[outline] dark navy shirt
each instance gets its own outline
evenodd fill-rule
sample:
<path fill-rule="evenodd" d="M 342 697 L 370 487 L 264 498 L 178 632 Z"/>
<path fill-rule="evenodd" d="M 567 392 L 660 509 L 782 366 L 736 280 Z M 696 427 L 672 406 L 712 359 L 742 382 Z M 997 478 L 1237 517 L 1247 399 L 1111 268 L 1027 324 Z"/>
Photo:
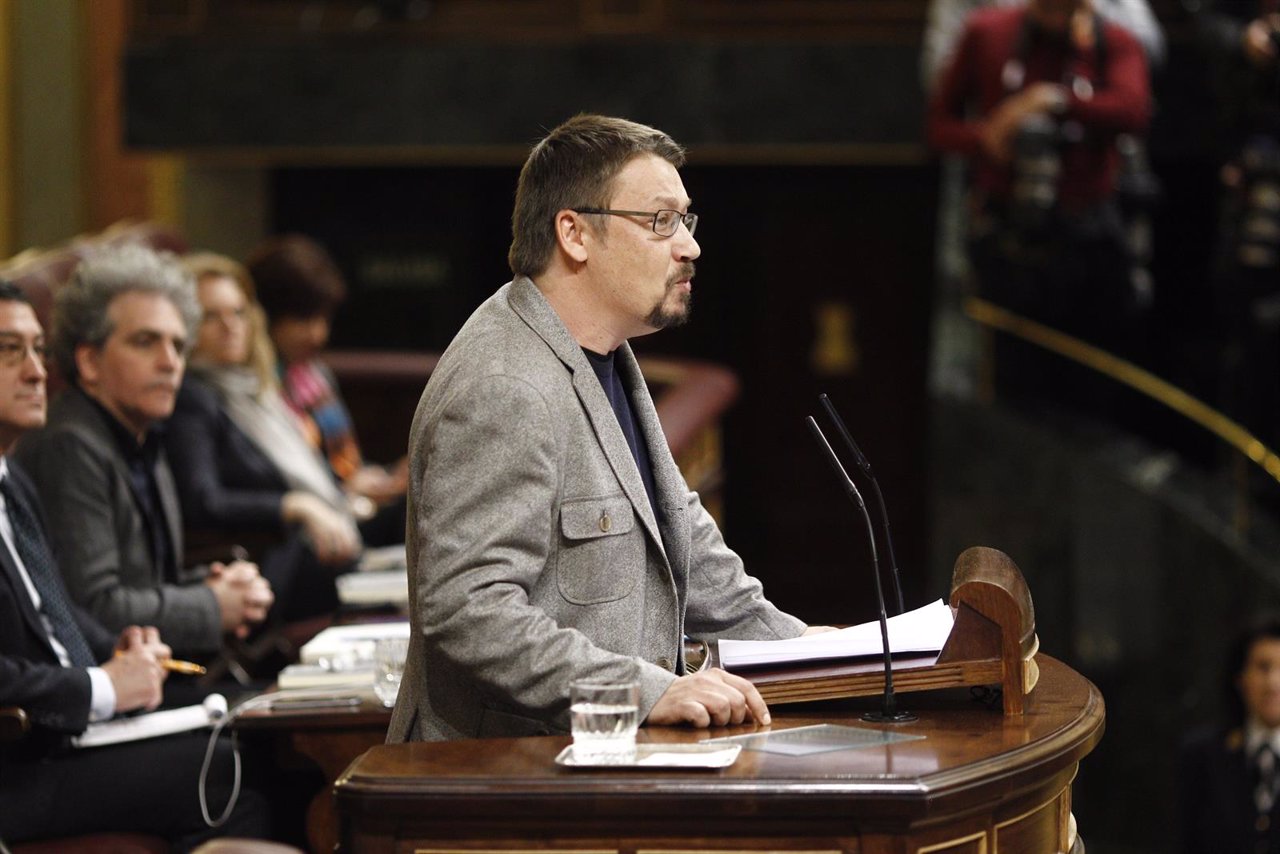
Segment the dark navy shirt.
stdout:
<path fill-rule="evenodd" d="M 617 373 L 615 363 L 615 351 L 602 355 L 583 347 L 583 351 L 595 372 L 611 405 L 640 473 L 652 511 L 658 516 L 651 462 L 641 429 L 635 417 L 626 389 Z"/>

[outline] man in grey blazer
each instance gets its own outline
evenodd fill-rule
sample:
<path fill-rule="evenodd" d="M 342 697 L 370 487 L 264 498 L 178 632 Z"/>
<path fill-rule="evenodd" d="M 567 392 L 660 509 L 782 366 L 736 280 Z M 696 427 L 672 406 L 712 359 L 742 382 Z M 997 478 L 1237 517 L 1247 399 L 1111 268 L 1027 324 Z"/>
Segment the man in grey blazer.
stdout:
<path fill-rule="evenodd" d="M 562 124 L 532 150 L 519 179 L 509 260 L 515 277 L 477 309 L 444 353 L 420 401 L 410 437 L 409 554 L 412 637 L 406 670 L 388 736 L 389 742 L 567 732 L 569 683 L 579 677 L 638 679 L 641 716 L 653 724 L 723 725 L 751 719 L 768 724 L 768 709 L 750 682 L 720 670 L 685 673 L 682 637 L 770 639 L 796 637 L 807 627 L 769 603 L 678 472 L 627 339 L 684 321 L 689 309 L 697 221 L 677 170 L 684 151 L 662 132 L 621 119 L 583 115 Z"/>
<path fill-rule="evenodd" d="M 52 348 L 59 369 L 70 385 L 50 409 L 47 428 L 24 438 L 15 455 L 35 483 L 50 523 L 51 542 L 71 596 L 113 632 L 132 624 L 156 626 L 177 655 L 200 655 L 220 649 L 224 632 L 244 633 L 263 618 L 272 601 L 271 590 L 253 563 L 184 567 L 181 513 L 172 476 L 155 427 L 171 414 L 184 369 L 188 332 L 200 319 L 192 282 L 175 259 L 136 245 L 105 249 L 83 261 L 55 299 Z"/>

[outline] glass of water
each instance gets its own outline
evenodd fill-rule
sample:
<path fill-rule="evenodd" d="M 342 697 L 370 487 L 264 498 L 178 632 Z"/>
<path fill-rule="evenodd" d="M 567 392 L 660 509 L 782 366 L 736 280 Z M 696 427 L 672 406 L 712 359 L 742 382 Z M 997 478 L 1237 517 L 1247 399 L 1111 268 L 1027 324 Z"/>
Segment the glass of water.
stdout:
<path fill-rule="evenodd" d="M 627 764 L 634 761 L 638 715 L 638 701 L 639 689 L 637 681 L 613 681 L 584 679 L 571 682 L 570 710 L 574 761 L 581 764 Z"/>
<path fill-rule="evenodd" d="M 383 638 L 376 641 L 374 652 L 374 691 L 385 708 L 395 704 L 406 663 L 409 642 L 408 638 Z"/>

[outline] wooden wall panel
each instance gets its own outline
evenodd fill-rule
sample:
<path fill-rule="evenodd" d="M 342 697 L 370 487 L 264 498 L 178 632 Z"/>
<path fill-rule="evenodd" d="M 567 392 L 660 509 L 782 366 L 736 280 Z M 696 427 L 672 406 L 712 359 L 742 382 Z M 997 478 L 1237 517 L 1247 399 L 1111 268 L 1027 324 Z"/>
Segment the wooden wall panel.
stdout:
<path fill-rule="evenodd" d="M 86 104 L 85 140 L 86 178 L 85 193 L 89 230 L 99 230 L 123 218 L 148 217 L 160 213 L 171 223 L 177 204 L 153 194 L 170 186 L 165 180 L 153 182 L 153 172 L 146 158 L 123 149 L 124 105 L 122 95 L 122 56 L 125 48 L 128 0 L 96 0 L 83 6 L 87 33 L 85 66 Z M 156 203 L 166 207 L 168 211 L 156 211 Z"/>
<path fill-rule="evenodd" d="M 252 39 L 320 34 L 383 35 L 389 33 L 416 39 L 445 40 L 461 36 L 523 40 L 531 37 L 642 34 L 693 37 L 753 36 L 774 39 L 805 37 L 916 40 L 924 19 L 925 0 L 647 0 L 434 0 L 429 3 L 404 0 L 394 12 L 378 14 L 370 3 L 359 0 L 335 0 L 322 4 L 299 0 L 134 0 L 133 27 L 141 38 L 199 34 Z"/>

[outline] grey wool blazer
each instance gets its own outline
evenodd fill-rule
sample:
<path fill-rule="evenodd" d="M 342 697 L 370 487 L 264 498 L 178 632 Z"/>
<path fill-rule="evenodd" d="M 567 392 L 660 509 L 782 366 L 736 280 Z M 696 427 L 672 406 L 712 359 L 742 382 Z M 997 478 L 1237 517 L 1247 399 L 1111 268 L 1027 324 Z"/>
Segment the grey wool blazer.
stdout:
<path fill-rule="evenodd" d="M 213 592 L 202 582 L 206 568 L 179 568 L 177 579 L 165 579 L 163 569 L 155 564 L 141 511 L 136 504 L 125 459 L 111 432 L 106 416 L 79 388 L 67 388 L 51 407 L 47 427 L 20 440 L 15 456 L 34 483 L 46 513 L 51 545 L 71 597 L 115 634 L 128 625 L 154 625 L 177 656 L 215 652 L 222 644 L 220 610 Z M 182 518 L 172 474 L 162 452 L 155 476 L 175 555 L 181 564 L 183 551 Z"/>
<path fill-rule="evenodd" d="M 643 718 L 681 670 L 683 636 L 770 639 L 797 636 L 806 626 L 769 603 L 682 477 L 669 451 L 651 399 L 629 346 L 619 348 L 615 364 L 628 390 L 652 461 L 656 515 L 613 410 L 584 353 L 532 281 L 518 277 L 481 304 L 447 348 L 426 386 L 411 431 L 407 537 L 412 635 L 407 666 L 388 735 L 389 742 L 567 732 L 569 683 L 577 677 L 638 677 L 641 712 Z"/>

